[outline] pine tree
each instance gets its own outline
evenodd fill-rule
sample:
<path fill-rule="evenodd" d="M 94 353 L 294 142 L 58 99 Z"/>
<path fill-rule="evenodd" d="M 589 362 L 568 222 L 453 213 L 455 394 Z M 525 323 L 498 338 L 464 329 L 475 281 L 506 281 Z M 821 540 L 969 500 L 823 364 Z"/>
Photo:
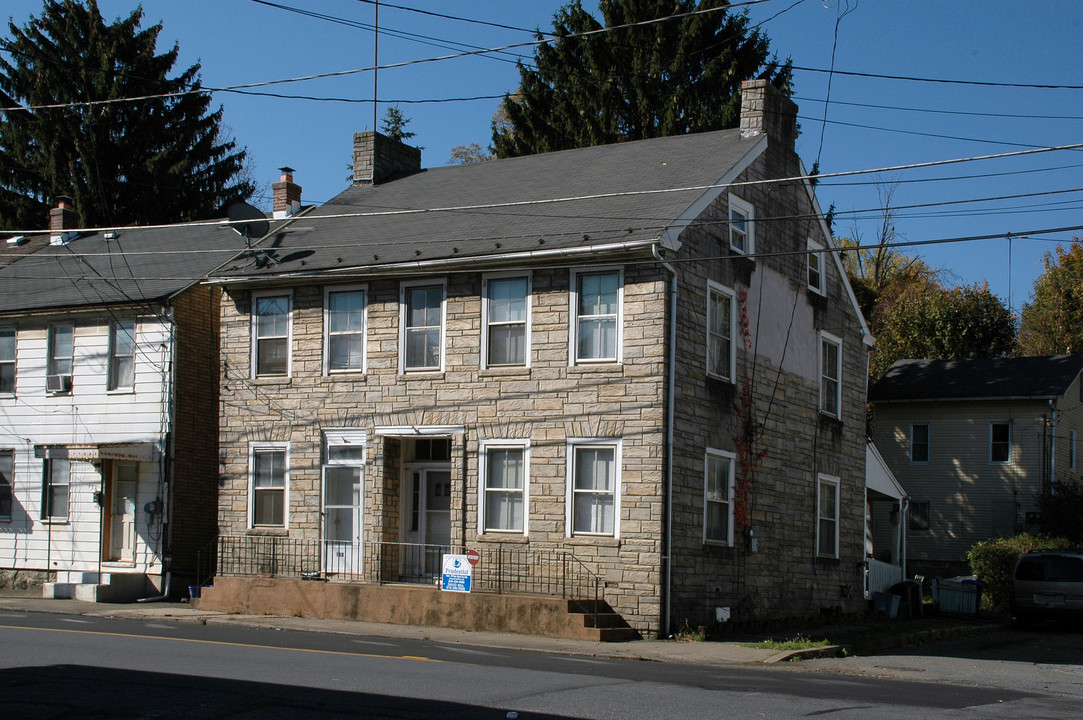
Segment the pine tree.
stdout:
<path fill-rule="evenodd" d="M 217 216 L 225 205 L 248 198 L 255 189 L 244 168 L 246 153 L 221 128 L 222 108 L 209 113 L 210 95 L 201 91 L 198 63 L 174 77 L 168 77 L 180 52 L 177 44 L 162 54 L 154 53 L 161 25 L 140 28 L 142 9 L 106 25 L 95 0 L 46 0 L 42 13 L 21 27 L 9 21 L 10 38 L 1 47 L 7 57 L 0 56 L 0 106 L 26 108 L 0 111 L 0 227 L 31 229 L 47 222 L 50 199 L 58 195 L 72 196 L 83 226 L 165 223 Z M 136 101 L 109 103 L 103 101 L 148 96 Z"/>
<path fill-rule="evenodd" d="M 398 106 L 389 106 L 383 119 L 381 129 L 383 133 L 392 139 L 400 141 L 404 141 L 413 137 L 417 134 L 404 128 L 411 122 L 411 118 L 407 118 Z"/>
<path fill-rule="evenodd" d="M 533 69 L 520 64 L 520 88 L 503 100 L 508 122 L 493 126 L 493 146 L 499 158 L 655 137 L 736 127 L 740 113 L 740 84 L 747 79 L 765 76 L 780 88 L 788 88 L 791 73 L 788 61 L 780 65 L 769 53 L 767 36 L 750 27 L 747 15 L 731 14 L 728 10 L 680 17 L 629 27 L 619 27 L 699 10 L 728 7 L 728 0 L 599 0 L 604 26 L 575 0 L 558 11 L 553 21 L 555 42 L 537 45 Z M 579 37 L 572 36 L 604 28 L 617 29 Z"/>

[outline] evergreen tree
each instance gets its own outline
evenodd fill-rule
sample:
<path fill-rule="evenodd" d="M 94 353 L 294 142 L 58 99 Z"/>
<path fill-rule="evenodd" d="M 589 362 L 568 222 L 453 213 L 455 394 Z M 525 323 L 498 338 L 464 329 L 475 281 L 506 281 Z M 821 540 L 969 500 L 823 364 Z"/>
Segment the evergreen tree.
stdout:
<path fill-rule="evenodd" d="M 175 77 L 168 77 L 180 52 L 177 44 L 163 54 L 155 54 L 161 24 L 141 29 L 142 9 L 106 25 L 95 0 L 46 0 L 40 17 L 32 16 L 23 28 L 9 21 L 10 38 L 0 45 L 0 107 L 22 109 L 0 111 L 0 227 L 31 229 L 45 225 L 51 198 L 61 194 L 73 197 L 82 226 L 167 223 L 217 216 L 224 206 L 247 198 L 255 190 L 243 167 L 246 154 L 221 128 L 222 109 L 209 113 L 210 95 L 200 91 L 199 64 L 193 65 Z M 135 101 L 110 103 L 102 101 L 151 96 Z"/>
<path fill-rule="evenodd" d="M 788 61 L 781 65 L 768 52 L 769 39 L 758 30 L 750 29 L 747 14 L 731 14 L 728 10 L 673 18 L 629 27 L 620 27 L 705 9 L 728 8 L 729 0 L 599 0 L 604 26 L 575 0 L 558 11 L 553 20 L 555 41 L 536 46 L 534 68 L 519 65 L 520 89 L 502 100 L 507 122 L 493 124 L 493 146 L 499 158 L 648 138 L 736 127 L 740 117 L 740 83 L 753 77 L 765 77 L 781 88 L 788 88 L 791 73 Z M 581 36 L 605 28 L 619 28 Z"/>
<path fill-rule="evenodd" d="M 1044 271 L 1035 281 L 1031 301 L 1022 308 L 1018 346 L 1018 353 L 1024 356 L 1083 353 L 1083 241 L 1076 237 L 1067 250 L 1058 246 L 1054 255 L 1047 253 L 1044 259 Z"/>
<path fill-rule="evenodd" d="M 392 139 L 402 142 L 416 136 L 414 132 L 405 130 L 406 125 L 411 122 L 411 118 L 407 118 L 398 106 L 388 106 L 381 128 L 383 133 Z"/>

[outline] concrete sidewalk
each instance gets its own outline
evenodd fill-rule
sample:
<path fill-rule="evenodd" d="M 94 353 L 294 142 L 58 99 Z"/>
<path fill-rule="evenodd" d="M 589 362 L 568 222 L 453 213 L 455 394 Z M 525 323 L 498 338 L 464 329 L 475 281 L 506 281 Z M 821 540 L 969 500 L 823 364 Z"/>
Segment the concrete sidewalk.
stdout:
<path fill-rule="evenodd" d="M 736 642 L 685 642 L 673 640 L 640 640 L 618 643 L 571 640 L 497 632 L 473 632 L 437 627 L 425 627 L 326 619 L 231 614 L 194 608 L 185 603 L 103 604 L 20 596 L 0 596 L 0 612 L 42 612 L 96 617 L 249 626 L 316 632 L 424 640 L 442 644 L 457 644 L 479 647 L 502 648 L 581 656 L 707 665 L 770 664 L 793 658 L 838 654 L 838 647 L 784 652 L 745 647 Z"/>

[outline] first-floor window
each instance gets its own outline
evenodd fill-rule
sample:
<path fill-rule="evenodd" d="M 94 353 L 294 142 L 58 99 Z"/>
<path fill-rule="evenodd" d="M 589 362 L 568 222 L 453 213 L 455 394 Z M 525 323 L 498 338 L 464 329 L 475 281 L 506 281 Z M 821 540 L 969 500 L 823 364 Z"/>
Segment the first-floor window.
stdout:
<path fill-rule="evenodd" d="M 704 499 L 704 543 L 716 543 L 733 544 L 733 516 L 734 464 L 735 454 L 708 449 L 705 462 Z"/>
<path fill-rule="evenodd" d="M 930 524 L 930 506 L 928 501 L 911 501 L 909 505 L 909 530 L 914 531 L 925 531 L 929 530 Z"/>
<path fill-rule="evenodd" d="M 823 557 L 838 558 L 839 526 L 839 478 L 822 475 L 818 477 L 817 530 L 817 555 Z"/>
<path fill-rule="evenodd" d="M 0 520 L 11 520 L 11 514 L 13 490 L 14 462 L 14 450 L 0 450 Z"/>
<path fill-rule="evenodd" d="M 69 494 L 71 470 L 69 459 L 54 459 L 45 460 L 45 477 L 43 485 L 43 501 L 42 518 L 46 520 L 67 520 L 69 515 Z"/>
<path fill-rule="evenodd" d="M 252 526 L 286 527 L 286 506 L 288 471 L 288 448 L 282 444 L 274 446 L 253 446 L 251 452 L 251 502 L 250 521 Z"/>
<path fill-rule="evenodd" d="M 483 532 L 505 532 L 526 533 L 526 524 L 528 457 L 528 445 L 522 441 L 493 441 L 484 443 L 482 452 L 484 484 L 481 506 L 483 515 L 482 524 Z"/>
<path fill-rule="evenodd" d="M 571 534 L 581 534 L 618 536 L 619 473 L 619 443 L 602 441 L 580 441 L 570 443 L 569 452 L 570 499 L 569 503 Z"/>
<path fill-rule="evenodd" d="M 1011 427 L 1009 422 L 994 422 L 990 424 L 990 453 L 989 455 L 991 463 L 1007 463 L 1010 461 Z"/>

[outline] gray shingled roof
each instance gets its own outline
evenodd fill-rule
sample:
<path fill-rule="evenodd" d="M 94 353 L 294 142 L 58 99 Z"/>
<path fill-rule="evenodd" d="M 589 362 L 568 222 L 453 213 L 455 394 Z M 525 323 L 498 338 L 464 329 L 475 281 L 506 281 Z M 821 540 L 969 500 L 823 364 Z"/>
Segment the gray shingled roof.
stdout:
<path fill-rule="evenodd" d="M 78 234 L 65 245 L 49 245 L 0 268 L 0 313 L 8 313 L 162 300 L 200 280 L 206 274 L 244 248 L 244 238 L 228 227 L 210 225 L 120 230 L 112 240 L 99 233 Z"/>
<path fill-rule="evenodd" d="M 1044 399 L 1062 397 L 1083 369 L 1083 355 L 1060 355 L 1052 356 L 958 360 L 900 360 L 893 364 L 881 379 L 870 388 L 868 399 L 871 403 L 941 400 L 1022 398 Z"/>
<path fill-rule="evenodd" d="M 464 165 L 434 168 L 368 186 L 352 186 L 326 204 L 296 220 L 290 228 L 262 244 L 279 264 L 269 263 L 257 256 L 222 269 L 216 276 L 238 278 L 356 268 L 552 249 L 576 248 L 616 242 L 650 241 L 708 191 L 677 189 L 715 184 L 757 145 L 755 139 L 742 139 L 737 129 L 660 138 Z M 537 201 L 578 198 L 556 202 Z"/>

